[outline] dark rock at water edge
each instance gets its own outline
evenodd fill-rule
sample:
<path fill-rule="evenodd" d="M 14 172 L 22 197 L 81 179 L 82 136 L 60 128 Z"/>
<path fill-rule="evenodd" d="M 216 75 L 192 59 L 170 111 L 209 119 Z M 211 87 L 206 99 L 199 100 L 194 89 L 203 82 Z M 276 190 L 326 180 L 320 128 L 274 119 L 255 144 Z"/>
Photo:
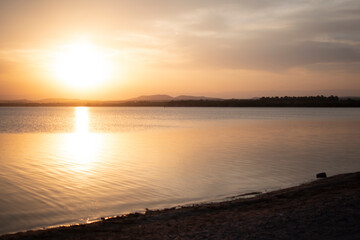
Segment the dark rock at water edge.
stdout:
<path fill-rule="evenodd" d="M 316 178 L 326 178 L 327 176 L 325 172 L 320 172 L 322 173 L 317 173 L 316 176 Z"/>

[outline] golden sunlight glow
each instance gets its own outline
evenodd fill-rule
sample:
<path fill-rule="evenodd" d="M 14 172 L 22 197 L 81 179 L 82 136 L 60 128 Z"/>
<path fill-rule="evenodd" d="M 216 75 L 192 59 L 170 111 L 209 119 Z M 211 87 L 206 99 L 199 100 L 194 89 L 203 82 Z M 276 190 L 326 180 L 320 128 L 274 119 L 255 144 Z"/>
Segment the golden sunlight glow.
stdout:
<path fill-rule="evenodd" d="M 80 42 L 64 46 L 60 51 L 56 53 L 52 68 L 55 75 L 58 80 L 67 85 L 74 88 L 85 89 L 97 86 L 109 79 L 112 72 L 112 65 L 104 51 L 89 43 L 85 42 Z"/>
<path fill-rule="evenodd" d="M 80 170 L 88 169 L 94 161 L 98 158 L 98 154 L 100 154 L 100 150 L 102 145 L 102 139 L 100 134 L 93 133 L 89 132 L 89 115 L 87 107 L 75 107 L 75 132 L 69 135 L 66 141 L 66 147 L 67 153 L 70 158 L 75 166 Z"/>
<path fill-rule="evenodd" d="M 76 107 L 76 126 L 75 124 L 76 129 L 76 133 L 88 133 L 89 118 L 88 109 L 87 107 Z"/>

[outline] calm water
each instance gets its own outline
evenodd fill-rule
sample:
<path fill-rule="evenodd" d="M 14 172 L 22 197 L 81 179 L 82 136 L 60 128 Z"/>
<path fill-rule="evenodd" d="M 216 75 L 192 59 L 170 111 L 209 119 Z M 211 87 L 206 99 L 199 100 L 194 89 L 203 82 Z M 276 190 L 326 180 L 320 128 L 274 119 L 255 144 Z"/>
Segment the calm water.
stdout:
<path fill-rule="evenodd" d="M 91 221 L 107 216 L 120 215 L 125 213 L 205 201 L 223 200 L 230 196 L 253 191 L 267 191 L 313 180 L 316 172 L 325 171 L 330 175 L 347 172 L 360 171 L 360 109 L 296 108 L 116 108 L 109 107 L 83 108 L 59 107 L 29 108 L 0 108 L 0 234 L 22 230 Z"/>

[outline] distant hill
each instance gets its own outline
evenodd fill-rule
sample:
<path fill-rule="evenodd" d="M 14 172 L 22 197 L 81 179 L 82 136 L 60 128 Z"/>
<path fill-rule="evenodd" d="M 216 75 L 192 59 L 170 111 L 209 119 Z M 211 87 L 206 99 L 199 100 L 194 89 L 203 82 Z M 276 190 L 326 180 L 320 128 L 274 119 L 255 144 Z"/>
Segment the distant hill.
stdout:
<path fill-rule="evenodd" d="M 203 96 L 195 96 L 181 95 L 176 97 L 172 97 L 168 95 L 142 95 L 144 96 L 139 96 L 139 97 L 127 100 L 128 101 L 148 101 L 155 102 L 160 101 L 158 102 L 168 101 L 172 101 L 191 100 L 222 100 L 218 98 L 211 98 Z"/>
<path fill-rule="evenodd" d="M 134 98 L 126 100 L 128 101 L 169 101 L 173 100 L 173 97 L 172 97 L 168 95 L 144 95 Z"/>
<path fill-rule="evenodd" d="M 113 104 L 125 102 L 168 102 L 172 101 L 195 100 L 223 100 L 218 98 L 210 98 L 203 96 L 196 96 L 182 95 L 175 97 L 163 94 L 158 94 L 156 95 L 143 95 L 138 97 L 125 100 L 107 101 L 90 100 L 82 99 L 78 99 L 56 98 L 49 98 L 37 100 L 17 99 L 19 100 L 0 100 L 0 103 L 5 104 L 38 104 L 42 105 L 51 104 L 64 104 L 68 105 L 75 104 L 73 105 L 82 104 L 88 103 L 100 105 L 102 104 L 106 105 L 109 104 Z"/>
<path fill-rule="evenodd" d="M 182 95 L 178 96 L 172 99 L 175 100 L 221 100 L 223 99 L 217 98 L 211 98 L 203 96 L 191 96 L 185 95 Z"/>

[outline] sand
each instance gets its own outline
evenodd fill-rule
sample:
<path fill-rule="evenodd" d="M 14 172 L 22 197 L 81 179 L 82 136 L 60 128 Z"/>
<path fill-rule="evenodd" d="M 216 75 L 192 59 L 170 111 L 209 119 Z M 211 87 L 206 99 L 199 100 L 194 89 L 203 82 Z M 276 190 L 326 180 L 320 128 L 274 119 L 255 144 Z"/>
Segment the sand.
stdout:
<path fill-rule="evenodd" d="M 25 232 L 1 236 L 0 240 L 7 239 L 347 239 L 360 239 L 360 172 L 334 176 L 295 187 L 258 195 L 251 198 L 239 199 L 218 203 L 203 204 L 185 207 L 152 211 L 148 211 L 144 214 L 137 213 L 105 220 L 96 223 Z"/>

